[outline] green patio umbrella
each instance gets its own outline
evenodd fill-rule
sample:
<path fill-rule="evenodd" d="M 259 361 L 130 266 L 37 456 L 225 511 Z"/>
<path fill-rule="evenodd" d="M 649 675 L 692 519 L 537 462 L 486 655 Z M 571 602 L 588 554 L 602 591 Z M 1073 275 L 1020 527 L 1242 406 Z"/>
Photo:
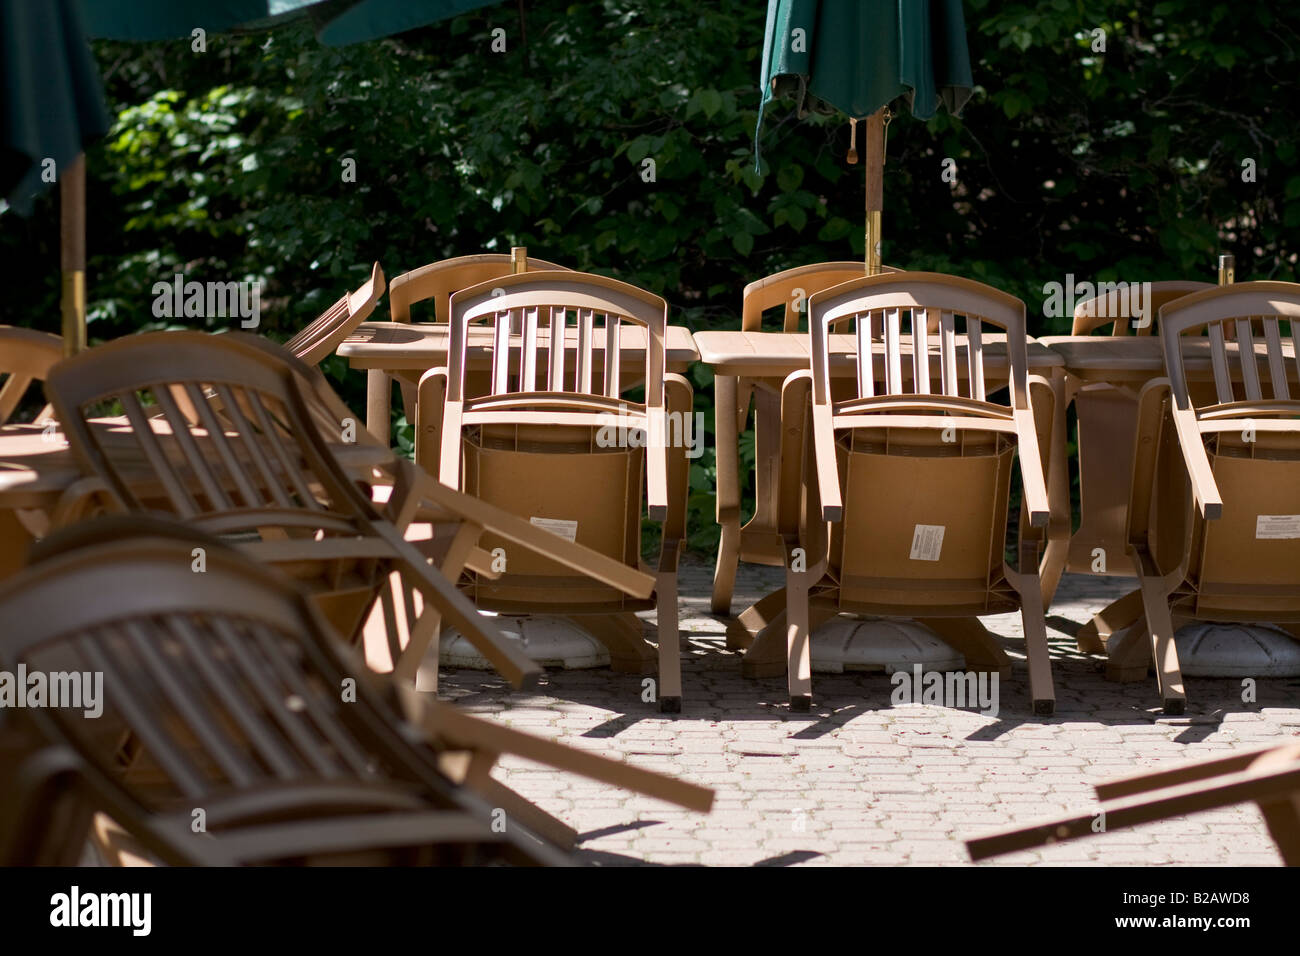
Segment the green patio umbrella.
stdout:
<path fill-rule="evenodd" d="M 961 0 L 769 0 L 760 84 L 762 96 L 758 124 L 760 129 L 767 104 L 776 97 L 794 96 L 801 114 L 811 111 L 845 113 L 854 124 L 866 120 L 866 273 L 879 273 L 885 132 L 890 104 L 903 99 L 916 117 L 928 120 L 942 104 L 957 114 L 970 96 L 973 85 Z M 856 162 L 856 134 L 848 160 Z M 756 129 L 756 164 L 759 134 Z"/>
<path fill-rule="evenodd" d="M 308 18 L 323 44 L 344 45 L 402 32 L 502 0 L 0 0 L 0 76 L 5 80 L 0 100 L 0 194 L 18 213 L 29 214 L 34 198 L 51 184 L 49 159 L 60 188 L 63 338 L 69 355 L 84 347 L 86 334 L 84 278 L 85 262 L 85 188 L 83 152 L 87 144 L 108 132 L 112 122 L 105 105 L 97 66 L 86 39 L 155 40 L 190 36 L 196 28 L 211 32 L 268 28 L 290 19 Z"/>

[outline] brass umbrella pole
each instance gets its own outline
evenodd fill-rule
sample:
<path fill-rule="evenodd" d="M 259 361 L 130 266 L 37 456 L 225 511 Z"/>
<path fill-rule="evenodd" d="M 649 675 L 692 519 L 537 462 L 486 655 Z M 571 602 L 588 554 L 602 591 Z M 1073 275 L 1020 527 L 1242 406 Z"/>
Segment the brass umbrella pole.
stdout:
<path fill-rule="evenodd" d="M 866 157 L 865 188 L 865 255 L 866 275 L 871 276 L 881 273 L 882 212 L 883 208 L 883 173 L 886 145 L 886 128 L 892 116 L 887 107 L 883 107 L 865 119 L 865 153 Z"/>
<path fill-rule="evenodd" d="M 62 317 L 62 333 L 65 355 L 71 356 L 86 348 L 85 274 L 86 250 L 85 162 L 82 153 L 59 174 L 62 289 L 61 309 Z"/>

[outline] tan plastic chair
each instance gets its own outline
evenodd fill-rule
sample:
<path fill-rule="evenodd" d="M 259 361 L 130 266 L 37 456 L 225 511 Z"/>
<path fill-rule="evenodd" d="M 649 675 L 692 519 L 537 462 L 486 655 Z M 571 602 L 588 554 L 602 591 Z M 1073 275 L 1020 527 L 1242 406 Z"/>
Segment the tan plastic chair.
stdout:
<path fill-rule="evenodd" d="M 34 382 L 44 381 L 50 369 L 63 358 L 62 339 L 56 336 L 20 327 L 0 326 L 0 427 L 8 423 Z M 32 540 L 32 532 L 13 510 L 0 510 L 0 581 L 21 567 L 23 554 Z M 53 410 L 47 404 L 33 419 L 32 425 L 44 426 L 53 420 Z"/>
<path fill-rule="evenodd" d="M 76 709 L 25 709 L 5 727 L 4 790 L 0 797 L 0 862 L 75 864 L 93 811 L 112 819 L 95 821 L 102 849 L 116 861 L 131 859 L 176 864 L 391 864 L 563 863 L 574 832 L 488 776 L 499 755 L 508 753 L 703 811 L 711 804 L 710 791 L 470 717 L 375 676 L 336 642 L 316 607 L 285 577 L 254 562 L 218 540 L 171 522 L 119 517 L 84 523 L 43 541 L 32 567 L 0 593 L 0 667 L 103 674 L 102 715 L 88 720 Z M 207 552 L 204 573 L 192 571 L 194 547 Z M 560 847 L 549 842 L 548 829 L 568 837 Z M 150 585 L 121 587 L 123 579 Z"/>
<path fill-rule="evenodd" d="M 752 397 L 755 417 L 755 475 L 756 505 L 754 515 L 741 527 L 737 450 L 719 448 L 719 478 L 717 520 L 722 529 L 715 569 L 711 607 L 714 614 L 729 615 L 738 561 L 780 567 L 784 562 L 783 543 L 777 527 L 779 455 L 780 451 L 780 380 L 719 377 L 715 379 L 715 415 L 723 408 L 734 409 L 737 435 L 744 433 Z M 861 260 L 812 264 L 788 269 L 749 283 L 742 292 L 742 331 L 763 331 L 762 318 L 767 311 L 783 306 L 782 332 L 798 334 L 809 296 L 865 274 Z M 746 643 L 738 630 L 728 629 L 728 647 L 739 650 Z M 883 271 L 891 273 L 902 271 L 886 266 Z"/>
<path fill-rule="evenodd" d="M 1082 387 L 1067 378 L 1064 408 L 1073 401 L 1077 417 L 1076 441 L 1081 493 L 1086 499 L 1090 491 L 1102 502 L 1127 502 L 1132 463 L 1131 454 L 1137 418 L 1137 392 L 1131 388 L 1103 383 L 1092 383 Z M 1151 282 L 1149 302 L 1143 304 L 1150 321 L 1137 326 L 1129 297 L 1113 293 L 1080 302 L 1075 308 L 1071 336 L 1093 335 L 1100 331 L 1112 337 L 1152 335 L 1158 310 L 1165 304 L 1187 294 L 1215 287 L 1210 283 L 1191 281 Z M 1125 525 L 1123 508 L 1090 506 L 1088 499 L 1080 505 L 1080 527 L 1071 535 L 1064 570 L 1080 573 L 1132 576 L 1131 566 L 1118 558 L 1125 552 Z M 1080 650 L 1101 652 L 1101 645 L 1085 637 Z M 1103 571 L 1097 570 L 1097 550 L 1107 557 Z"/>
<path fill-rule="evenodd" d="M 411 680 L 444 615 L 516 686 L 536 677 L 541 670 L 508 642 L 400 532 L 341 469 L 316 428 L 292 367 L 261 346 L 239 345 L 238 334 L 167 332 L 126 337 L 81 354 L 52 369 L 46 387 L 73 453 L 88 477 L 69 492 L 110 510 L 166 515 L 214 534 L 239 536 L 246 551 L 312 585 L 327 615 L 345 638 L 357 639 L 367 613 L 396 571 L 408 589 L 419 593 L 428 610 L 413 622 L 395 670 Z M 130 429 L 90 429 L 86 421 L 106 402 L 120 402 Z M 163 421 L 150 422 L 140 397 L 149 396 L 163 411 Z M 220 400 L 220 414 L 205 397 L 211 390 Z"/>
<path fill-rule="evenodd" d="M 1093 835 L 1252 801 L 1258 806 L 1285 866 L 1300 866 L 1300 744 L 1293 743 L 1111 781 L 1095 787 L 1100 803 L 1092 812 L 966 840 L 972 861 Z"/>
<path fill-rule="evenodd" d="M 1168 303 L 1159 311 L 1167 378 L 1150 381 L 1140 395 L 1127 540 L 1140 584 L 1141 605 L 1132 628 L 1107 643 L 1109 675 L 1122 680 L 1143 679 L 1153 662 L 1165 713 L 1183 713 L 1185 694 L 1174 639 L 1175 630 L 1188 621 L 1281 622 L 1300 638 L 1300 483 L 1300 390 L 1297 360 L 1283 352 L 1284 335 L 1295 351 L 1300 330 L 1300 283 L 1248 282 L 1202 291 Z M 1199 398 L 1188 382 L 1183 353 L 1190 347 L 1209 349 L 1214 379 L 1212 396 Z"/>
<path fill-rule="evenodd" d="M 1024 306 L 1021 300 L 971 280 L 930 273 L 902 273 L 854 279 L 810 298 L 812 370 L 790 375 L 783 390 L 783 436 L 780 525 L 788 554 L 786 619 L 765 629 L 746 652 L 743 670 L 752 678 L 786 672 L 792 710 L 806 711 L 811 705 L 810 630 L 840 611 L 917 618 L 964 654 L 971 669 L 1009 671 L 1004 653 L 976 618 L 1019 609 L 1023 619 L 1034 713 L 1051 714 L 1055 701 L 1038 571 L 1038 555 L 1050 511 L 1030 396 Z M 850 320 L 856 329 L 857 396 L 836 401 L 831 393 L 829 336 L 832 325 Z M 1008 405 L 991 402 L 986 394 L 983 325 L 1004 333 L 1009 367 Z M 1024 500 L 1016 571 L 1004 559 L 1011 464 L 1018 452 Z M 878 341 L 884 347 L 879 373 L 872 346 Z M 968 365 L 965 389 L 956 367 L 960 360 Z M 956 333 L 956 316 L 965 316 L 965 336 Z M 796 475 L 804 467 L 804 504 Z M 938 320 L 933 349 L 929 326 Z"/>
<path fill-rule="evenodd" d="M 385 288 L 384 274 L 378 262 L 375 262 L 369 280 L 352 293 L 346 294 L 310 324 L 287 341 L 285 347 L 307 365 L 315 366 L 336 349 L 373 311 Z"/>
<path fill-rule="evenodd" d="M 524 255 L 517 258 L 512 254 L 482 253 L 441 260 L 405 273 L 394 279 L 389 288 L 389 302 L 391 321 L 411 323 L 411 306 L 428 301 L 435 311 L 432 321 L 445 324 L 449 321 L 451 294 L 516 272 L 549 271 L 569 271 L 567 267 Z M 417 385 L 400 377 L 398 381 L 409 420 L 416 406 Z M 472 382 L 471 388 L 477 395 L 478 382 Z"/>
<path fill-rule="evenodd" d="M 662 298 L 613 279 L 580 273 L 554 272 L 505 276 L 452 295 L 450 362 L 440 420 L 440 480 L 634 568 L 639 564 L 643 477 L 649 516 L 663 525 L 654 599 L 636 600 L 605 584 L 542 559 L 513 561 L 495 582 L 476 574 L 468 589 L 481 609 L 567 615 L 608 647 L 615 671 L 653 673 L 656 654 L 644 641 L 634 611 L 657 609 L 659 638 L 657 697 L 662 711 L 676 712 L 681 700 L 676 564 L 684 543 L 688 458 L 684 430 L 691 420 L 692 388 L 682 376 L 665 373 L 664 339 L 668 307 Z M 494 329 L 493 367 L 486 395 L 473 396 L 467 388 L 466 347 L 470 326 L 488 322 Z M 644 340 L 644 398 L 636 403 L 621 395 L 623 340 L 630 335 Z M 572 368 L 566 367 L 566 350 L 549 344 L 577 337 Z M 434 401 L 423 392 L 441 384 L 425 375 L 420 404 L 432 414 Z M 669 410 L 680 427 L 669 435 Z"/>
<path fill-rule="evenodd" d="M 64 357 L 61 337 L 25 328 L 0 325 L 0 399 L 0 426 L 7 423 L 34 382 L 44 381 L 50 369 Z M 52 418 L 52 410 L 47 406 L 36 416 L 35 423 L 41 423 Z"/>

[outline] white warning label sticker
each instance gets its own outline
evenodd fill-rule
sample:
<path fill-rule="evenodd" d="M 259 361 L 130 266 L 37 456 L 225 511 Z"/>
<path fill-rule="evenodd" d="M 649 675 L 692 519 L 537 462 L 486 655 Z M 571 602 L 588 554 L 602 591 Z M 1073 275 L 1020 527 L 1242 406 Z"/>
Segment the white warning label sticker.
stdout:
<path fill-rule="evenodd" d="M 573 520 L 539 517 L 534 516 L 529 519 L 531 524 L 565 539 L 570 542 L 575 542 L 578 528 L 578 522 Z"/>
<path fill-rule="evenodd" d="M 910 560 L 933 561 L 939 561 L 946 526 L 918 524 L 915 526 L 910 555 Z"/>
<path fill-rule="evenodd" d="M 1293 539 L 1300 538 L 1300 515 L 1262 515 L 1257 515 L 1256 532 L 1256 539 Z"/>

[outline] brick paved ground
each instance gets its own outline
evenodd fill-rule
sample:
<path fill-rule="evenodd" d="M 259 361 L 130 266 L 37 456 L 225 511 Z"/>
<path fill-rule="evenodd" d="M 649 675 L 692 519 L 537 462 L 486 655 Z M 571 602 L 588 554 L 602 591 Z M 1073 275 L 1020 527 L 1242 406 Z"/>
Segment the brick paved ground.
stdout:
<path fill-rule="evenodd" d="M 518 761 L 506 761 L 498 775 L 512 786 L 583 833 L 577 859 L 601 865 L 668 864 L 761 865 L 968 864 L 962 838 L 1008 825 L 1093 808 L 1092 782 L 1150 767 L 1270 744 L 1300 733 L 1300 680 L 1261 681 L 1256 704 L 1242 704 L 1236 681 L 1188 679 L 1188 715 L 1161 717 L 1153 683 L 1119 685 L 1104 680 L 1101 660 L 1075 652 L 1073 630 L 1124 588 L 1124 581 L 1068 576 L 1049 615 L 1058 700 L 1056 716 L 1039 720 L 1030 715 L 1018 615 L 985 618 L 1017 663 L 1011 679 L 1003 682 L 999 716 L 927 706 L 891 707 L 889 679 L 880 674 L 814 675 L 815 701 L 811 716 L 787 713 L 784 680 L 749 681 L 740 677 L 738 657 L 724 649 L 724 623 L 707 613 L 712 568 L 694 560 L 684 570 L 682 624 L 690 645 L 683 669 L 686 698 L 683 715 L 668 719 L 640 700 L 640 679 L 602 670 L 549 672 L 537 693 L 514 693 L 491 674 L 462 670 L 444 671 L 441 690 L 469 710 L 525 730 L 713 787 L 718 795 L 712 814 L 692 813 Z M 996 863 L 1123 865 L 1175 864 L 1276 865 L 1280 860 L 1255 808 L 1244 806 L 1000 858 Z M 735 606 L 736 611 L 779 584 L 780 570 L 742 566 Z"/>

